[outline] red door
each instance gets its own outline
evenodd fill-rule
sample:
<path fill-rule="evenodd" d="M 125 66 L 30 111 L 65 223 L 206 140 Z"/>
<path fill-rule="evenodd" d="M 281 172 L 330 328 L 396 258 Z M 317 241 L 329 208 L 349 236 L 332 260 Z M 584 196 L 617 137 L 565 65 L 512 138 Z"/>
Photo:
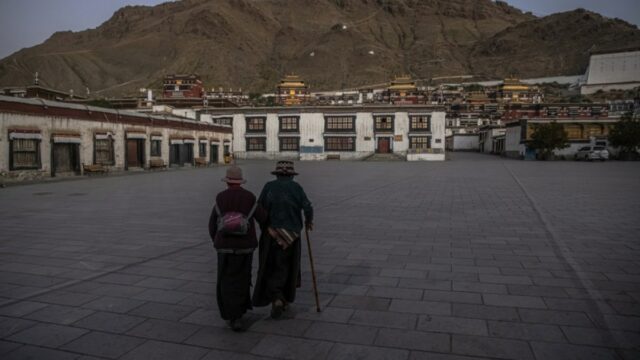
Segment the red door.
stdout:
<path fill-rule="evenodd" d="M 389 153 L 390 151 L 390 142 L 389 138 L 385 137 L 381 137 L 379 138 L 378 139 L 378 152 L 381 153 Z"/>
<path fill-rule="evenodd" d="M 127 165 L 130 167 L 140 167 L 141 163 L 139 162 L 138 141 L 134 139 L 128 139 L 127 142 Z"/>

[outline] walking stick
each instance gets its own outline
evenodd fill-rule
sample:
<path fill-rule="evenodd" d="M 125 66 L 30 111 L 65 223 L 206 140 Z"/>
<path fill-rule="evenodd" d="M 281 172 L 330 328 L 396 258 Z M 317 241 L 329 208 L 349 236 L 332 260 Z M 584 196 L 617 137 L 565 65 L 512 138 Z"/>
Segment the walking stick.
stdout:
<path fill-rule="evenodd" d="M 311 270 L 313 287 L 315 297 L 316 307 L 317 312 L 321 312 L 318 293 L 316 278 L 312 253 L 311 245 L 309 237 L 309 231 L 305 227 L 305 231 L 308 248 L 309 258 Z"/>

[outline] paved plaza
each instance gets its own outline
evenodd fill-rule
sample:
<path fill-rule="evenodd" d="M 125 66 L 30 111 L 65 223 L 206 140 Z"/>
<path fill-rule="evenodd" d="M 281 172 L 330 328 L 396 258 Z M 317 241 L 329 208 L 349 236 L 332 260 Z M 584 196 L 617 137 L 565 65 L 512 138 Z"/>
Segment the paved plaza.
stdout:
<path fill-rule="evenodd" d="M 450 161 L 437 163 L 379 162 L 296 162 L 297 180 L 304 186 L 317 214 L 311 238 L 323 311 L 316 314 L 306 244 L 303 248 L 303 283 L 294 306 L 282 321 L 269 319 L 269 308 L 256 308 L 246 316 L 251 329 L 244 333 L 233 333 L 220 318 L 215 300 L 216 257 L 206 228 L 215 194 L 223 189 L 224 167 L 176 170 L 0 188 L 0 359 L 386 359 L 390 360 L 549 359 L 640 359 L 640 162 L 525 162 L 478 154 L 453 153 Z M 258 194 L 276 162 L 242 162 L 248 188 Z"/>

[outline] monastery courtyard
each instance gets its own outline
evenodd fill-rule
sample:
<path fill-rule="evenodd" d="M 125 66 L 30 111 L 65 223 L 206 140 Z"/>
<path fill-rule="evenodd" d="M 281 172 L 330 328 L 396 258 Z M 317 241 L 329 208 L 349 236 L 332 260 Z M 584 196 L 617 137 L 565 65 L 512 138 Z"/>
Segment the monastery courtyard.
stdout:
<path fill-rule="evenodd" d="M 303 185 L 316 211 L 315 231 L 311 233 L 322 311 L 316 314 L 306 244 L 303 248 L 303 283 L 296 302 L 283 320 L 270 320 L 268 308 L 255 308 L 247 318 L 251 328 L 245 333 L 233 333 L 219 317 L 215 299 L 216 257 L 206 229 L 215 194 L 223 189 L 224 167 L 174 170 L 0 188 L 0 357 L 6 359 L 310 359 L 466 360 L 477 359 L 640 359 L 640 162 L 527 162 L 477 154 L 453 153 L 447 162 L 296 162 L 297 180 Z M 240 162 L 248 182 L 246 187 L 258 194 L 276 161 Z"/>

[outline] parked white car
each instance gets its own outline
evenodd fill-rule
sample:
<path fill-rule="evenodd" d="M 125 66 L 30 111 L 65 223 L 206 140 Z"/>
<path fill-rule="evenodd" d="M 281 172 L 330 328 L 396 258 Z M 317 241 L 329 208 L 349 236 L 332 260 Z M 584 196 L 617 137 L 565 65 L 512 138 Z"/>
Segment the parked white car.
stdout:
<path fill-rule="evenodd" d="M 588 161 L 599 160 L 604 161 L 609 159 L 609 153 L 607 149 L 603 146 L 587 146 L 580 148 L 574 156 L 575 160 L 584 160 Z"/>

